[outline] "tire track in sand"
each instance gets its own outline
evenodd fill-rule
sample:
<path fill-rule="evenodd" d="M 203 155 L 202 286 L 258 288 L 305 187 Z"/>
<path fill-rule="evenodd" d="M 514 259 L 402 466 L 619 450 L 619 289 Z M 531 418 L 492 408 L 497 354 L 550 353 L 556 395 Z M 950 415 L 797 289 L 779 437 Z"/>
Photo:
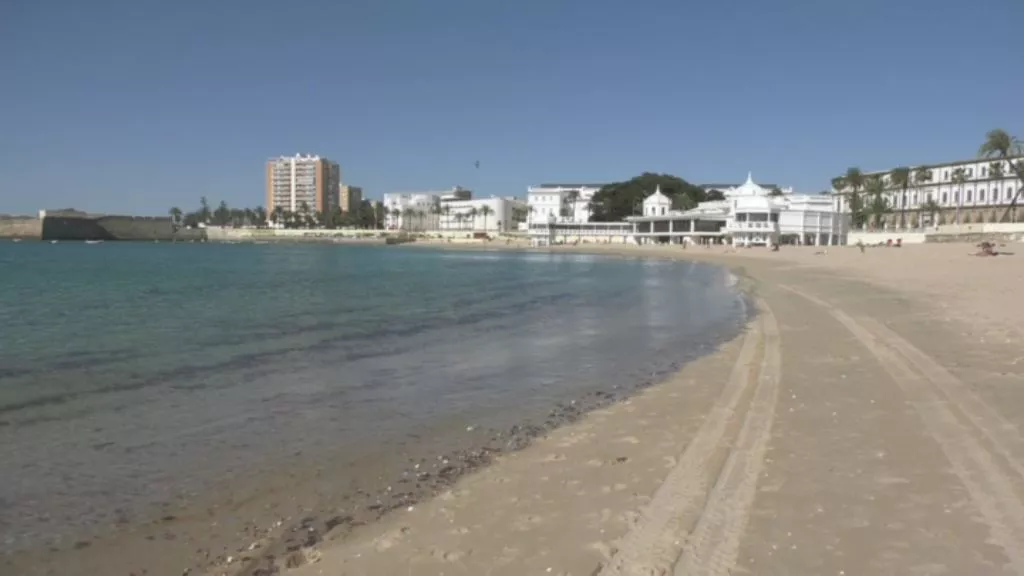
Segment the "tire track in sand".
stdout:
<path fill-rule="evenodd" d="M 975 421 L 982 411 L 980 398 L 960 404 L 967 397 L 962 388 L 951 395 L 945 392 L 953 388 L 955 377 L 944 378 L 936 369 L 922 370 L 918 363 L 932 360 L 901 338 L 895 340 L 889 330 L 873 332 L 864 326 L 869 324 L 877 330 L 879 323 L 866 321 L 863 325 L 838 308 L 820 299 L 789 286 L 779 286 L 824 308 L 849 331 L 873 354 L 886 372 L 890 375 L 914 406 L 930 434 L 936 441 L 988 526 L 992 540 L 1003 549 L 1009 561 L 1009 567 L 1016 573 L 1024 575 L 1024 505 L 1016 494 L 1011 479 L 982 441 L 986 438 L 1004 457 L 1009 467 L 1017 471 L 1021 466 L 1013 457 L 1015 443 L 1006 444 L 1009 432 L 1006 428 L 993 426 L 1001 418 L 980 427 Z M 950 403 L 954 404 L 971 426 L 960 420 Z M 907 353 L 918 361 L 903 357 Z"/>
<path fill-rule="evenodd" d="M 717 454 L 728 445 L 728 431 L 739 406 L 753 385 L 758 387 L 747 411 L 741 436 L 745 431 L 749 437 L 749 422 L 754 414 L 773 416 L 774 404 L 755 410 L 754 405 L 772 401 L 776 394 L 762 392 L 766 384 L 777 387 L 777 377 L 765 379 L 759 375 L 765 371 L 767 357 L 778 358 L 778 330 L 774 318 L 764 301 L 758 301 L 762 315 L 748 332 L 727 383 L 702 425 L 644 511 L 641 521 L 616 544 L 617 552 L 598 573 L 605 576 L 659 576 L 669 574 L 678 557 L 684 536 L 704 507 L 715 471 L 711 469 Z M 763 359 L 759 365 L 757 356 L 763 349 Z M 753 453 L 747 452 L 747 457 L 753 457 Z"/>
<path fill-rule="evenodd" d="M 734 449 L 731 453 L 696 527 L 691 535 L 674 571 L 676 576 L 697 575 L 730 575 L 736 567 L 741 538 L 746 528 L 757 490 L 757 483 L 762 471 L 770 437 L 781 378 L 781 351 L 778 325 L 770 310 L 764 305 L 765 337 L 765 350 L 756 391 Z"/>
<path fill-rule="evenodd" d="M 919 373 L 932 382 L 989 441 L 1012 469 L 1024 480 L 1024 441 L 1017 428 L 966 386 L 955 376 L 943 367 L 933 358 L 914 346 L 882 323 L 870 318 L 857 319 L 865 328 L 898 352 L 916 368 Z"/>

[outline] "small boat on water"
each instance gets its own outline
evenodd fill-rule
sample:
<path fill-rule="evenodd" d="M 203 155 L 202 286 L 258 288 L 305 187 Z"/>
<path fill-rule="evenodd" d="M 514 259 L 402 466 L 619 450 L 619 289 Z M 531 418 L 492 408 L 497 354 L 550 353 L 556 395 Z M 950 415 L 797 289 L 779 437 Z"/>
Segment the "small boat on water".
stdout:
<path fill-rule="evenodd" d="M 58 242 L 58 240 L 52 240 L 51 239 L 50 244 L 57 244 Z"/>
<path fill-rule="evenodd" d="M 88 244 L 96 244 L 103 243 L 103 240 L 86 240 L 85 243 Z"/>
<path fill-rule="evenodd" d="M 11 240 L 13 241 L 11 242 L 18 243 L 22 242 L 22 238 L 15 238 Z"/>

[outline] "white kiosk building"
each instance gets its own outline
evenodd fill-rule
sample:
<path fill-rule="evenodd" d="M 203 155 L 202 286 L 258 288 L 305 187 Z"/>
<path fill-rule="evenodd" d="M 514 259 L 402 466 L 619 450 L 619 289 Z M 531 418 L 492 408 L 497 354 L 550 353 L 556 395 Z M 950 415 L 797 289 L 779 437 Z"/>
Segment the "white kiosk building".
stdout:
<path fill-rule="evenodd" d="M 671 210 L 671 200 L 658 189 L 643 201 L 643 215 L 626 219 L 633 224 L 633 240 L 639 243 L 662 242 L 729 243 L 735 246 L 764 246 L 781 243 L 824 245 L 843 244 L 849 229 L 849 217 L 838 212 L 831 197 L 827 195 L 801 195 L 782 190 L 774 191 L 757 185 L 750 174 L 743 184 L 723 191 L 726 200 L 702 202 L 696 208 L 686 211 Z"/>

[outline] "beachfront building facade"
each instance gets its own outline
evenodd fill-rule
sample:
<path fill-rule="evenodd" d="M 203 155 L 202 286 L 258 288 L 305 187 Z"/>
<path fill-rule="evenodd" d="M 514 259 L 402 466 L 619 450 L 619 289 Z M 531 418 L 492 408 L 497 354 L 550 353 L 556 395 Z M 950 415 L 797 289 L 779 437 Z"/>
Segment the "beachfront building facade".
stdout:
<path fill-rule="evenodd" d="M 517 230 L 527 217 L 527 204 L 521 200 L 511 197 L 492 197 L 486 198 L 444 201 L 439 202 L 440 214 L 438 231 L 460 231 L 498 233 L 504 233 Z"/>
<path fill-rule="evenodd" d="M 824 245 L 844 244 L 848 230 L 849 217 L 837 211 L 830 195 L 794 194 L 791 189 L 768 188 L 757 185 L 749 174 L 745 183 L 721 191 L 725 199 L 699 203 L 697 207 L 686 211 L 672 210 L 670 199 L 657 190 L 644 200 L 642 215 L 626 218 L 633 225 L 632 240 L 638 243 L 726 243 L 736 246 L 765 246 L 782 243 Z"/>
<path fill-rule="evenodd" d="M 528 211 L 526 202 L 512 197 L 473 198 L 470 190 L 456 186 L 450 190 L 431 192 L 386 193 L 382 202 L 386 210 L 385 227 L 390 230 L 402 230 L 412 232 L 467 232 L 502 233 L 518 229 L 520 223 L 526 220 Z"/>
<path fill-rule="evenodd" d="M 882 197 L 887 201 L 888 213 L 880 216 L 876 225 L 874 213 L 869 218 L 870 224 L 891 230 L 898 227 L 917 228 L 946 224 L 997 223 L 1002 221 L 1005 211 L 1024 184 L 1011 167 L 1009 162 L 1024 162 L 1024 157 L 1017 157 L 1007 160 L 977 159 L 909 167 L 910 181 L 907 189 L 894 188 L 890 170 L 863 173 L 865 182 L 871 178 L 880 178 L 883 186 Z M 832 188 L 837 209 L 847 214 L 851 212 L 850 199 L 854 189 L 844 181 L 840 189 Z M 862 184 L 858 190 L 865 206 L 871 203 Z"/>
<path fill-rule="evenodd" d="M 592 184 L 550 183 L 529 187 L 527 193 L 528 215 L 527 224 L 556 222 L 560 224 L 589 222 L 591 217 L 590 202 L 604 184 Z"/>
<path fill-rule="evenodd" d="M 339 189 L 341 181 L 341 173 L 339 164 L 321 156 L 298 154 L 294 156 L 285 156 L 269 159 L 266 164 L 266 180 L 265 205 L 268 214 L 286 212 L 299 213 L 304 211 L 329 213 L 339 205 Z"/>

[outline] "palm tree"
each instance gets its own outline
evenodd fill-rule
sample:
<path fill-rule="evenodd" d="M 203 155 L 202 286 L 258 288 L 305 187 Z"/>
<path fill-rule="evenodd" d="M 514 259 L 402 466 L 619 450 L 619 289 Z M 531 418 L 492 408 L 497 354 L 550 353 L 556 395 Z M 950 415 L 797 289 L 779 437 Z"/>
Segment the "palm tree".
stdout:
<path fill-rule="evenodd" d="M 922 202 L 920 209 L 922 213 L 926 213 L 930 215 L 930 224 L 933 226 L 937 224 L 936 215 L 941 211 L 941 207 L 933 198 L 929 197 L 923 204 Z"/>
<path fill-rule="evenodd" d="M 900 209 L 900 228 L 906 228 L 906 218 L 905 214 L 908 197 L 907 192 L 910 185 L 911 174 L 909 168 L 903 167 L 899 167 L 892 170 L 889 175 L 890 184 L 893 189 L 900 191 L 899 200 L 897 204 Z"/>
<path fill-rule="evenodd" d="M 173 225 L 179 225 L 181 222 L 183 213 L 181 209 L 177 207 L 171 207 L 168 212 Z"/>
<path fill-rule="evenodd" d="M 853 221 L 856 227 L 863 227 L 865 219 L 864 216 L 864 203 L 860 196 L 860 192 L 865 184 L 865 178 L 859 167 L 850 167 L 842 178 L 842 181 L 846 187 L 850 189 L 848 201 Z"/>
<path fill-rule="evenodd" d="M 214 219 L 216 224 L 222 227 L 226 226 L 230 222 L 231 212 L 226 202 L 222 200 L 219 204 L 217 209 L 214 212 Z"/>
<path fill-rule="evenodd" d="M 464 214 L 460 212 L 454 215 L 454 219 L 458 225 L 457 228 L 461 230 L 463 219 L 464 221 Z"/>
<path fill-rule="evenodd" d="M 211 213 L 207 199 L 204 195 L 200 200 L 200 205 L 201 207 L 199 213 L 200 222 L 204 224 L 209 224 L 211 215 Z"/>
<path fill-rule="evenodd" d="M 959 225 L 960 223 L 960 208 L 963 200 L 964 186 L 967 180 L 966 172 L 963 167 L 958 167 L 952 171 L 952 183 L 959 187 L 955 200 L 956 204 L 955 211 L 955 223 Z"/>
<path fill-rule="evenodd" d="M 1019 139 L 1000 129 L 990 130 L 986 135 L 986 139 L 979 149 L 979 157 L 994 157 L 1003 160 L 1010 160 L 1009 165 L 1019 180 L 1024 181 L 1024 161 L 1019 160 L 1013 161 L 1009 159 L 1016 156 L 1024 155 L 1024 146 Z M 1005 210 L 1001 220 L 1006 220 L 1012 213 L 1012 221 L 1016 221 L 1016 205 L 1024 187 L 1020 187 L 1015 193 L 1010 204 Z"/>
<path fill-rule="evenodd" d="M 441 210 L 446 224 L 445 228 L 450 230 L 451 226 L 451 206 L 446 203 Z M 440 221 L 439 223 L 439 229 L 440 227 Z"/>
<path fill-rule="evenodd" d="M 922 189 L 925 184 L 932 181 L 932 170 L 926 166 L 920 166 L 915 168 L 913 174 L 913 182 L 918 191 L 918 193 L 922 195 L 920 204 L 924 202 L 923 192 Z"/>
<path fill-rule="evenodd" d="M 884 194 L 885 190 L 885 185 L 881 174 L 873 174 L 865 178 L 864 185 L 865 191 L 869 197 L 867 205 L 867 213 L 872 216 L 873 222 L 876 229 L 880 224 L 882 219 L 888 210 L 889 206 Z"/>
<path fill-rule="evenodd" d="M 256 228 L 261 228 L 265 226 L 267 221 L 267 214 L 265 209 L 261 206 L 257 206 L 253 211 L 253 215 L 255 222 Z"/>
<path fill-rule="evenodd" d="M 471 230 L 475 230 L 475 219 L 478 214 L 478 210 L 474 207 L 468 211 L 467 216 L 471 221 Z"/>
<path fill-rule="evenodd" d="M 440 220 L 439 216 L 442 211 L 441 206 L 437 204 L 431 204 L 428 210 L 429 214 L 433 217 L 431 219 L 432 221 L 433 227 L 436 231 L 440 229 Z"/>
<path fill-rule="evenodd" d="M 567 192 L 567 200 L 566 200 L 569 205 L 568 213 L 564 215 L 571 220 L 575 220 L 575 205 L 578 199 L 580 194 L 578 190 L 573 189 Z"/>
<path fill-rule="evenodd" d="M 402 217 L 402 225 L 408 224 L 408 228 L 411 232 L 412 228 L 412 221 L 415 219 L 417 211 L 411 207 L 407 207 L 401 211 Z"/>
<path fill-rule="evenodd" d="M 479 212 L 483 217 L 483 228 L 486 233 L 487 230 L 487 217 L 495 212 L 493 210 L 489 205 L 485 205 L 480 208 Z"/>

